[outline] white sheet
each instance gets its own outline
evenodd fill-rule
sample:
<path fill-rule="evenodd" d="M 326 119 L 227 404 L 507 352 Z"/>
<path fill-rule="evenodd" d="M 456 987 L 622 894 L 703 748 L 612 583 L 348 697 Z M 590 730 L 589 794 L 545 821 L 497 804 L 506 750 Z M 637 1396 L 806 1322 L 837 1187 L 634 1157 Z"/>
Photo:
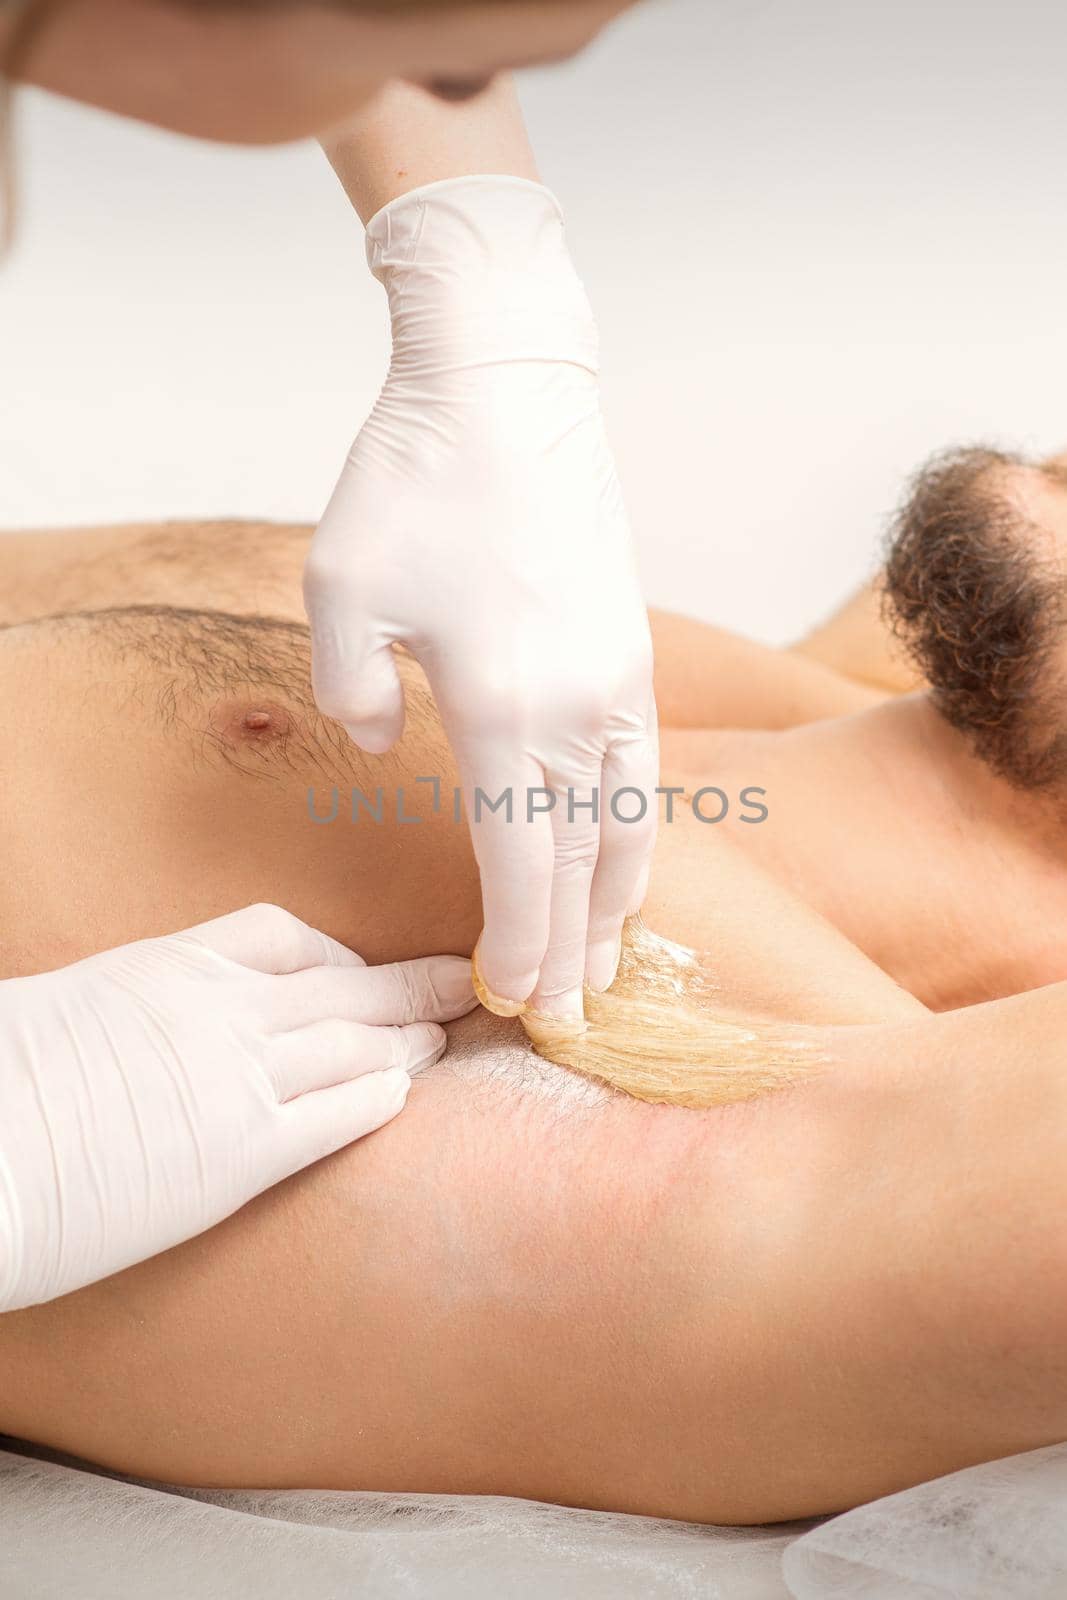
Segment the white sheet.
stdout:
<path fill-rule="evenodd" d="M 641 1600 L 788 1600 L 779 1571 L 781 1554 L 796 1530 L 708 1529 L 629 1516 L 578 1511 L 511 1499 L 303 1491 L 219 1492 L 164 1490 L 85 1472 L 57 1462 L 0 1452 L 0 1591 L 7 1600 L 43 1600 L 65 1595 L 91 1600 L 348 1600 L 355 1596 L 387 1600 Z"/>
<path fill-rule="evenodd" d="M 789 1593 L 799 1600 L 1062 1600 L 1067 1593 L 1067 1445 L 1058 1445 L 965 1470 L 889 1497 L 823 1524 L 787 1549 L 782 1566 Z"/>
<path fill-rule="evenodd" d="M 63 1463 L 0 1450 L 0 1589 L 6 1600 L 146 1600 L 355 1600 L 637 1600 L 964 1600 L 1060 1600 L 1067 1591 L 1067 1446 L 1058 1446 L 965 1471 L 872 1504 L 821 1525 L 799 1524 L 767 1529 L 705 1528 L 636 1517 L 579 1511 L 508 1499 L 353 1493 L 172 1491 L 83 1471 Z"/>

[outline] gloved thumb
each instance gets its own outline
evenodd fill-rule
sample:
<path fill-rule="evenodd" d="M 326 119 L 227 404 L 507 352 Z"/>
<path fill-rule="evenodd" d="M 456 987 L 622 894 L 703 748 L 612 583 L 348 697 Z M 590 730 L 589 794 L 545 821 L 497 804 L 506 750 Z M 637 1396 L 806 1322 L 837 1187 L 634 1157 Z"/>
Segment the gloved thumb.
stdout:
<path fill-rule="evenodd" d="M 398 741 L 403 731 L 405 714 L 403 691 L 391 645 L 387 641 L 368 648 L 359 645 L 349 630 L 311 611 L 312 676 L 315 699 L 322 714 L 342 723 L 352 740 L 370 754 L 382 754 Z"/>

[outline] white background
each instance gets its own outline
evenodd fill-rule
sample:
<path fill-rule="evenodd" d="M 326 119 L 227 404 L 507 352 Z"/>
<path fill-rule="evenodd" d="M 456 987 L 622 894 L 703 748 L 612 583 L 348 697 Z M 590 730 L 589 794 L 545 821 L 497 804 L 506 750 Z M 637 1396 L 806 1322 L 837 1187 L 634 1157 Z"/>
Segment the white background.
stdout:
<path fill-rule="evenodd" d="M 932 449 L 981 437 L 1038 448 L 1067 444 L 1067 93 L 1067 11 L 1050 3 L 816 0 L 650 0 L 578 62 L 524 77 L 523 94 L 545 177 L 564 200 L 574 252 L 602 322 L 606 407 L 639 539 L 649 598 L 778 640 L 802 628 L 871 567 L 879 534 L 908 474 Z M 364 268 L 361 229 L 316 147 L 254 152 L 215 149 L 24 95 L 18 148 L 24 201 L 17 250 L 0 272 L 0 524 L 9 526 L 204 513 L 316 519 L 386 365 L 384 296 Z"/>

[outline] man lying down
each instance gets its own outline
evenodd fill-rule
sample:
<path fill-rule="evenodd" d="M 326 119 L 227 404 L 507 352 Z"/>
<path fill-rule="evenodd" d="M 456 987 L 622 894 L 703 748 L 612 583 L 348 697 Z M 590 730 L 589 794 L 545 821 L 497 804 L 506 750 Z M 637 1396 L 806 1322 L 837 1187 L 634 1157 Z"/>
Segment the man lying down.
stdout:
<path fill-rule="evenodd" d="M 493 1493 L 731 1524 L 835 1511 L 961 1466 L 1067 1438 L 1065 985 L 1056 961 L 1065 915 L 1060 647 L 1067 494 L 1056 470 L 972 452 L 930 468 L 899 518 L 885 576 L 897 628 L 930 686 L 902 696 L 908 670 L 860 607 L 795 652 L 773 652 L 676 619 L 657 618 L 666 785 L 721 788 L 730 811 L 714 825 L 680 802 L 661 831 L 645 922 L 699 952 L 717 1014 L 796 1037 L 805 1068 L 787 1089 L 703 1111 L 640 1103 L 536 1058 L 515 1025 L 474 1017 L 454 1026 L 450 1055 L 417 1080 L 403 1117 L 268 1193 L 207 1235 L 60 1301 L 0 1317 L 0 1429 L 122 1472 L 179 1483 Z M 296 913 L 377 961 L 472 947 L 479 927 L 477 882 L 465 831 L 417 777 L 454 781 L 446 745 L 413 665 L 405 663 L 410 712 L 404 741 L 384 759 L 365 758 L 314 711 L 297 587 L 306 530 L 227 525 L 86 532 L 0 539 L 2 702 L 6 745 L 0 898 L 4 977 L 38 971 L 262 900 L 268 926 Z M 421 822 L 349 820 L 348 794 L 382 786 Z M 740 789 L 763 788 L 766 820 L 744 823 Z"/>

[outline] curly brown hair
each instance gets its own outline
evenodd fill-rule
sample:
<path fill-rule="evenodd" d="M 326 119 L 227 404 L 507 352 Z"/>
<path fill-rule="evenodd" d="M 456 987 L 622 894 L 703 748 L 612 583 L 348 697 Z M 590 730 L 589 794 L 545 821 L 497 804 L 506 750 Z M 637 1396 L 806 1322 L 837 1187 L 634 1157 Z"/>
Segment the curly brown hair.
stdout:
<path fill-rule="evenodd" d="M 1067 777 L 1067 696 L 1052 659 L 1063 640 L 1066 617 L 1064 573 L 1042 552 L 1048 533 L 1033 521 L 1017 492 L 1019 472 L 1041 473 L 1049 482 L 1059 482 L 1055 469 L 1034 467 L 1017 455 L 989 448 L 970 448 L 938 456 L 919 473 L 892 527 L 884 574 L 884 610 L 887 621 L 929 683 L 934 704 L 947 721 L 967 737 L 975 753 L 997 773 L 1021 789 L 1049 788 Z"/>

